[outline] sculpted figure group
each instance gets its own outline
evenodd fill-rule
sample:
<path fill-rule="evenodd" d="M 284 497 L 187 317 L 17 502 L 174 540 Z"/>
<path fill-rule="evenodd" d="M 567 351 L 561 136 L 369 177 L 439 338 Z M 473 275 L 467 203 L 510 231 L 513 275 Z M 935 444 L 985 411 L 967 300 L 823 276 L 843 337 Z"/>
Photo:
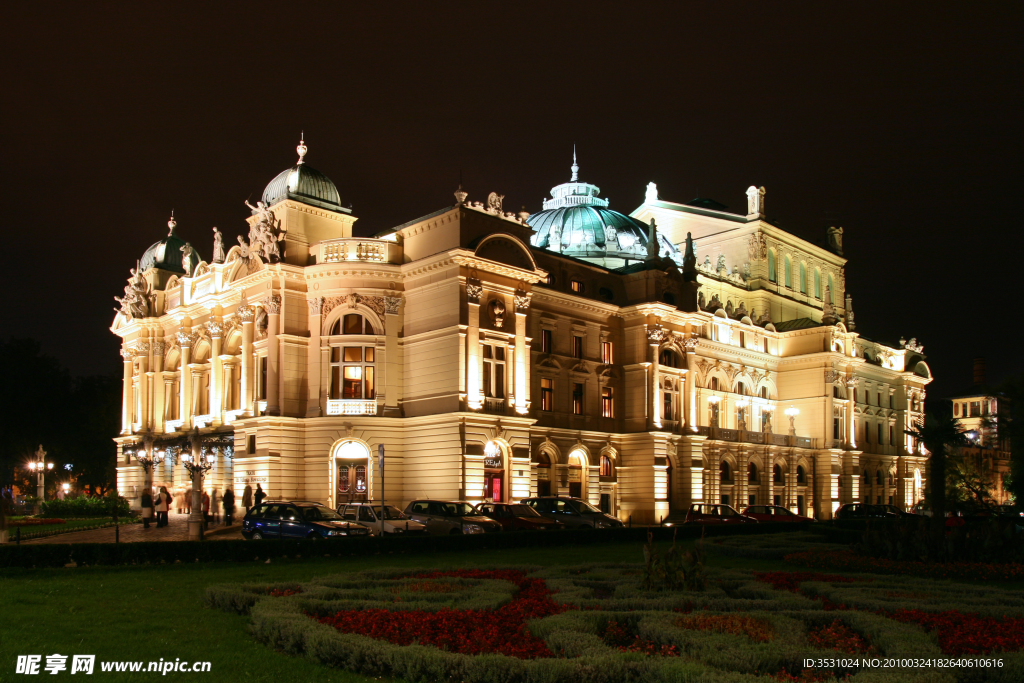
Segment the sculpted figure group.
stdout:
<path fill-rule="evenodd" d="M 249 253 L 258 255 L 265 261 L 273 263 L 280 261 L 282 257 L 281 246 L 285 233 L 280 227 L 280 223 L 272 212 L 263 201 L 258 201 L 256 206 L 251 205 L 246 199 L 245 203 L 257 218 L 257 222 L 250 228 L 249 239 Z"/>
<path fill-rule="evenodd" d="M 124 297 L 113 297 L 120 305 L 120 309 L 115 309 L 131 318 L 143 318 L 148 317 L 150 310 L 150 284 L 142 277 L 139 260 L 136 267 L 130 270 L 132 277 L 129 278 L 124 290 Z"/>

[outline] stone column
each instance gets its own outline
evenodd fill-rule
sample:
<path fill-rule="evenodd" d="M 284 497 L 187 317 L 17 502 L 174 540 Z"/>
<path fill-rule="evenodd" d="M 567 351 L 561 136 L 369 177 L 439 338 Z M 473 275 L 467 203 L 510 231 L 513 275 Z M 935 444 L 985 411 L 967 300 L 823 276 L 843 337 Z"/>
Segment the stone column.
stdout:
<path fill-rule="evenodd" d="M 401 360 L 399 356 L 399 336 L 401 329 L 401 318 L 400 313 L 401 297 L 385 297 L 385 365 L 378 361 L 377 368 L 384 368 L 384 381 L 381 385 L 384 390 L 384 412 L 395 415 L 399 414 L 399 408 L 400 388 L 402 379 Z M 381 377 L 376 380 L 381 384 Z"/>
<path fill-rule="evenodd" d="M 152 414 L 151 430 L 156 433 L 162 433 L 165 429 L 165 418 L 166 390 L 164 376 L 164 363 L 165 343 L 161 341 L 152 341 L 151 346 L 153 361 L 153 369 L 151 386 L 152 404 L 151 416 Z"/>
<path fill-rule="evenodd" d="M 247 411 L 253 411 L 253 334 L 254 308 L 248 304 L 246 295 L 243 290 L 241 301 L 236 309 L 236 315 L 242 325 L 241 368 L 241 386 L 240 407 Z"/>
<path fill-rule="evenodd" d="M 321 351 L 322 313 L 324 297 L 318 296 L 307 300 L 308 316 L 309 342 L 307 346 L 307 394 L 305 416 L 309 418 L 322 416 L 324 412 L 320 402 L 321 386 Z"/>
<path fill-rule="evenodd" d="M 515 410 L 517 414 L 527 415 L 530 407 L 530 390 L 528 385 L 529 369 L 529 355 L 526 345 L 526 332 L 527 316 L 531 301 L 530 295 L 521 291 L 515 293 L 515 333 L 514 350 Z"/>
<path fill-rule="evenodd" d="M 235 357 L 228 355 L 224 355 L 220 357 L 223 377 L 220 404 L 217 411 L 223 413 L 234 409 L 232 398 L 234 389 L 235 367 Z"/>
<path fill-rule="evenodd" d="M 697 431 L 698 418 L 697 413 L 696 382 L 696 349 L 699 344 L 699 337 L 688 337 L 683 342 L 686 354 L 687 371 L 684 377 L 685 385 L 685 393 L 683 399 L 685 406 L 685 423 L 691 432 Z"/>
<path fill-rule="evenodd" d="M 666 333 L 662 326 L 657 325 L 648 325 L 647 332 L 651 355 L 651 367 L 649 401 L 651 407 L 649 412 L 650 418 L 648 428 L 653 430 L 662 428 L 661 415 L 661 400 L 659 388 L 660 377 L 659 352 L 661 342 L 665 339 Z"/>
<path fill-rule="evenodd" d="M 266 415 L 281 415 L 279 393 L 280 357 L 280 349 L 277 337 L 279 330 L 281 306 L 281 297 L 277 295 L 272 295 L 263 302 L 268 316 L 267 341 L 267 404 Z"/>
<path fill-rule="evenodd" d="M 131 433 L 132 429 L 131 421 L 132 417 L 133 399 L 132 393 L 133 385 L 133 376 L 134 356 L 133 351 L 126 346 L 122 346 L 121 353 L 123 360 L 123 394 L 122 417 L 122 427 L 121 434 L 126 435 Z"/>
<path fill-rule="evenodd" d="M 191 490 L 192 500 L 191 513 L 188 519 L 189 541 L 202 541 L 204 520 L 201 507 L 201 498 L 203 474 L 201 469 L 195 469 L 191 479 L 192 483 Z M 198 467 L 201 462 L 201 440 L 197 429 L 195 429 L 190 437 L 192 461 L 194 467 Z"/>
<path fill-rule="evenodd" d="M 855 398 L 856 387 L 858 382 L 857 378 L 851 378 L 846 379 L 847 395 L 847 408 L 846 423 L 847 437 L 845 441 L 849 448 L 856 448 L 855 421 L 855 407 L 856 403 Z"/>
<path fill-rule="evenodd" d="M 212 320 L 206 324 L 211 337 L 210 373 L 209 390 L 209 412 L 213 417 L 213 425 L 219 425 L 223 423 L 222 404 L 223 389 L 221 352 L 223 329 L 223 324 L 218 321 Z"/>
<path fill-rule="evenodd" d="M 191 361 L 191 347 L 197 336 L 183 328 L 177 334 L 177 339 L 181 349 L 180 372 L 180 406 L 179 417 L 182 421 L 181 429 L 184 430 L 191 426 L 192 422 L 192 373 L 190 365 Z"/>
<path fill-rule="evenodd" d="M 466 344 L 467 374 L 467 402 L 470 410 L 479 410 L 483 405 L 483 398 L 481 394 L 481 384 L 482 362 L 479 341 L 479 316 L 480 298 L 482 294 L 482 286 L 478 283 L 467 283 L 466 288 L 468 314 Z"/>

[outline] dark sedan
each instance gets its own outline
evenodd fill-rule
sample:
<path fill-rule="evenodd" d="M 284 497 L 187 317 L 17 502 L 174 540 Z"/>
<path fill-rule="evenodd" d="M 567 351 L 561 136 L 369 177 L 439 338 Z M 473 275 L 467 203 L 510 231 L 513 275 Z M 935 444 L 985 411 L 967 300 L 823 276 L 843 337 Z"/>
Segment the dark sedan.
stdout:
<path fill-rule="evenodd" d="M 335 511 L 319 503 L 300 501 L 268 501 L 252 508 L 246 514 L 242 524 L 242 534 L 246 539 L 257 540 L 268 538 L 310 539 L 315 540 L 349 537 L 368 536 L 370 530 L 358 524 L 347 522 Z"/>
<path fill-rule="evenodd" d="M 835 515 L 835 519 L 841 520 L 888 519 L 894 520 L 899 518 L 900 516 L 897 512 L 888 510 L 886 506 L 861 503 L 848 503 L 840 506 Z"/>
<path fill-rule="evenodd" d="M 799 515 L 784 507 L 772 505 L 761 505 L 759 506 L 749 506 L 742 511 L 742 514 L 747 516 L 752 517 L 760 522 L 780 522 L 784 523 L 809 522 L 815 521 L 808 517 Z"/>
<path fill-rule="evenodd" d="M 685 523 L 692 524 L 733 524 L 756 523 L 759 521 L 753 517 L 741 514 L 729 505 L 719 504 L 696 503 L 691 504 L 685 519 Z"/>
<path fill-rule="evenodd" d="M 527 530 L 551 530 L 564 528 L 564 524 L 558 521 L 546 518 L 527 505 L 523 504 L 481 503 L 476 506 L 477 513 L 492 519 L 502 525 L 504 531 Z"/>

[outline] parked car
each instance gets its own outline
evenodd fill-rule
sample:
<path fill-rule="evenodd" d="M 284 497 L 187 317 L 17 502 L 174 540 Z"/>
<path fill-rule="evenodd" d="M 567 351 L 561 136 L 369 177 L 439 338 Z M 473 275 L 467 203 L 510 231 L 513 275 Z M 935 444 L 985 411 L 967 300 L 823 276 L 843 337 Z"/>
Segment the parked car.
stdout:
<path fill-rule="evenodd" d="M 835 519 L 840 520 L 846 520 L 855 519 L 859 520 L 872 519 L 898 519 L 900 516 L 897 512 L 888 510 L 887 506 L 862 503 L 848 503 L 840 506 L 835 515 Z"/>
<path fill-rule="evenodd" d="M 924 517 L 924 515 L 912 511 L 908 512 L 894 505 L 881 505 L 880 507 L 884 509 L 887 512 L 899 518 L 909 518 Z"/>
<path fill-rule="evenodd" d="M 616 518 L 603 512 L 581 499 L 558 496 L 540 496 L 521 500 L 521 503 L 531 507 L 542 516 L 561 522 L 568 528 L 582 528 L 597 529 L 617 527 L 622 527 L 623 523 Z"/>
<path fill-rule="evenodd" d="M 922 516 L 929 517 L 933 517 L 933 512 L 930 507 L 926 507 L 923 501 L 920 501 L 911 508 L 912 513 Z"/>
<path fill-rule="evenodd" d="M 759 506 L 750 506 L 744 509 L 741 514 L 755 519 L 760 522 L 811 522 L 816 521 L 812 518 L 799 515 L 784 507 L 772 505 L 763 505 Z"/>
<path fill-rule="evenodd" d="M 561 529 L 565 526 L 562 522 L 544 517 L 527 504 L 481 503 L 476 506 L 477 513 L 488 517 L 498 522 L 505 531 L 526 530 L 548 530 Z"/>
<path fill-rule="evenodd" d="M 729 505 L 722 504 L 692 503 L 688 509 L 684 523 L 701 524 L 732 524 L 755 523 L 759 521 L 755 518 L 738 512 Z"/>
<path fill-rule="evenodd" d="M 405 510 L 405 514 L 416 521 L 424 524 L 427 532 L 433 535 L 456 534 L 476 534 L 502 531 L 502 526 L 498 522 L 478 514 L 470 503 L 462 501 L 416 500 L 409 503 Z"/>
<path fill-rule="evenodd" d="M 380 503 L 366 502 L 339 505 L 337 512 L 347 521 L 354 522 L 369 529 L 370 535 L 379 535 L 381 528 L 381 520 L 383 516 L 383 528 L 385 534 L 425 534 L 425 525 L 411 519 L 394 506 L 386 505 L 382 508 Z"/>
<path fill-rule="evenodd" d="M 346 521 L 335 511 L 319 503 L 304 501 L 275 501 L 263 501 L 259 506 L 253 506 L 246 514 L 242 523 L 242 534 L 244 538 L 254 540 L 269 538 L 295 538 L 316 540 L 341 537 L 368 536 L 369 532 L 366 527 Z"/>

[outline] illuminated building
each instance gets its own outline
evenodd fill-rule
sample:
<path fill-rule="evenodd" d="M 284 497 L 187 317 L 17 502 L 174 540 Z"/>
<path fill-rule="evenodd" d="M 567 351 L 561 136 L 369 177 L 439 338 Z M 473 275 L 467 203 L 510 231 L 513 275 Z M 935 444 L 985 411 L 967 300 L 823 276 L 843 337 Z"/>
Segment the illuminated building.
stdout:
<path fill-rule="evenodd" d="M 986 384 L 985 372 L 986 368 L 985 359 L 979 358 L 974 360 L 973 375 L 973 385 L 951 397 L 953 417 L 958 420 L 969 441 L 969 445 L 960 449 L 962 453 L 971 459 L 978 471 L 990 478 L 992 498 L 997 504 L 1009 503 L 1010 495 L 1003 484 L 1010 472 L 1011 451 L 1008 431 L 1005 427 L 1009 417 L 1006 397 L 992 391 Z"/>
<path fill-rule="evenodd" d="M 830 250 L 779 229 L 764 217 L 764 191 L 750 188 L 747 213 L 736 214 L 709 200 L 679 203 L 660 200 L 652 183 L 644 203 L 628 216 L 611 210 L 596 186 L 578 180 L 578 166 L 536 214 L 506 212 L 496 192 L 480 203 L 456 191 L 456 203 L 370 238 L 352 237 L 354 218 L 331 181 L 304 162 L 305 145 L 298 163 L 271 181 L 249 220 L 249 237 L 207 263 L 172 233 L 147 251 L 111 329 L 123 339 L 124 412 L 119 444 L 118 483 L 123 492 L 142 485 L 143 472 L 127 453 L 144 439 L 166 444 L 191 429 L 234 434 L 233 459 L 218 453 L 209 484 L 220 488 L 258 482 L 272 495 L 337 503 L 352 497 L 381 498 L 377 446 L 386 447 L 386 499 L 399 504 L 418 497 L 513 500 L 540 493 L 581 496 L 625 519 L 647 523 L 683 512 L 693 501 L 776 504 L 828 518 L 841 502 L 871 498 L 908 506 L 921 496 L 926 458 L 903 436 L 905 428 L 921 416 L 930 372 L 915 341 L 895 347 L 868 341 L 853 330 L 839 230 L 829 231 Z M 154 471 L 155 482 L 180 487 L 184 471 L 170 458 Z"/>

